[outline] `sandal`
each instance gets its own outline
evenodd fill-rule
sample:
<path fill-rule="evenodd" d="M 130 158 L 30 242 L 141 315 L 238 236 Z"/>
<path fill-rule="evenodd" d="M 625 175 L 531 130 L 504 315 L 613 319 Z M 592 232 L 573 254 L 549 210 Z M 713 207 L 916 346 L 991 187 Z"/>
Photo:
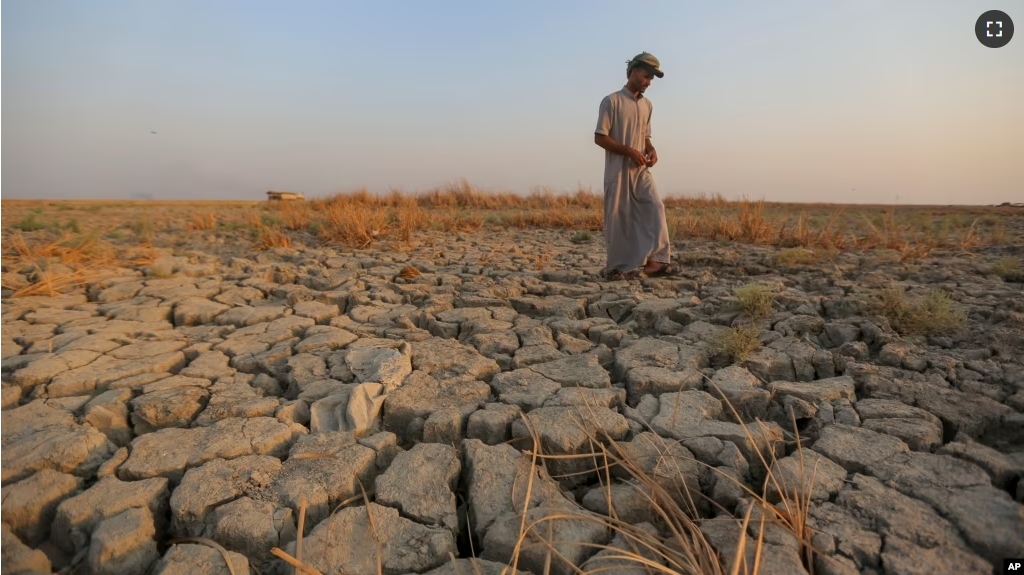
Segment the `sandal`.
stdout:
<path fill-rule="evenodd" d="M 675 276 L 679 274 L 681 270 L 677 267 L 670 263 L 664 263 L 658 270 L 651 272 L 643 272 L 644 276 L 648 278 L 658 277 Z"/>

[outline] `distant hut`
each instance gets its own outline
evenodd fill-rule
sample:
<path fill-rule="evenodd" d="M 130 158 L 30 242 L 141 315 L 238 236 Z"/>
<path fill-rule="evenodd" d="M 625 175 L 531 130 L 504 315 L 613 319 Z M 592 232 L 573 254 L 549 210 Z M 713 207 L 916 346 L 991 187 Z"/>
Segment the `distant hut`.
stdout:
<path fill-rule="evenodd" d="M 304 200 L 304 195 L 301 193 L 282 191 L 267 191 L 268 201 L 300 201 Z"/>

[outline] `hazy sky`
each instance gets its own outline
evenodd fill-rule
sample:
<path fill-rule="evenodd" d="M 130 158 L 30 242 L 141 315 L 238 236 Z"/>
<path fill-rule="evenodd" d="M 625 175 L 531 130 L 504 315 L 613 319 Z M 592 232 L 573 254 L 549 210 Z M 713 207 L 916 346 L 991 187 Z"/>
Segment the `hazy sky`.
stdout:
<path fill-rule="evenodd" d="M 645 49 L 659 57 L 666 75 L 646 92 L 654 104 L 653 138 L 661 159 L 653 172 L 663 195 L 705 193 L 783 201 L 973 204 L 1024 200 L 1024 2 L 959 0 L 720 2 L 566 0 L 470 1 L 135 1 L 7 0 L 2 21 L 3 198 L 186 198 L 263 199 L 266 189 L 290 189 L 313 196 L 357 189 L 421 191 L 464 177 L 487 190 L 526 192 L 539 185 L 565 192 L 581 184 L 600 191 L 604 154 L 592 141 L 600 99 L 624 86 L 626 61 Z M 1002 9 L 1015 19 L 1017 37 L 1000 50 L 983 47 L 974 36 L 974 21 L 988 9 Z"/>

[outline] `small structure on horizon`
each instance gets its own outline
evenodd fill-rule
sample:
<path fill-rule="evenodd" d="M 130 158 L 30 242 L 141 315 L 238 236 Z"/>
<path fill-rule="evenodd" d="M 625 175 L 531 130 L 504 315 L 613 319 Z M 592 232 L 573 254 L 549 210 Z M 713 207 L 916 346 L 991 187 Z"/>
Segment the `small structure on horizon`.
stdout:
<path fill-rule="evenodd" d="M 304 194 L 284 191 L 266 191 L 268 201 L 300 201 L 305 199 Z"/>

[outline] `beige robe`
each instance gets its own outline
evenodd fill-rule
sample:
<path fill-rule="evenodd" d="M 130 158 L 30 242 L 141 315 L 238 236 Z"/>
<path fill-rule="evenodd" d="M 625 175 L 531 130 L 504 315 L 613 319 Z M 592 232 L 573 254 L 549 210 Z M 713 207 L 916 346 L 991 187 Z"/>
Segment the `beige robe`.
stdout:
<path fill-rule="evenodd" d="M 636 166 L 632 159 L 606 150 L 604 177 L 604 230 L 607 254 L 606 272 L 632 270 L 640 267 L 650 260 L 666 263 L 671 261 L 671 247 L 663 202 L 659 195 L 650 169 L 646 166 Z M 626 87 L 602 99 L 595 133 L 609 135 L 618 143 L 644 151 L 645 138 L 651 137 L 651 119 L 653 107 L 649 99 L 641 95 L 637 99 Z"/>

